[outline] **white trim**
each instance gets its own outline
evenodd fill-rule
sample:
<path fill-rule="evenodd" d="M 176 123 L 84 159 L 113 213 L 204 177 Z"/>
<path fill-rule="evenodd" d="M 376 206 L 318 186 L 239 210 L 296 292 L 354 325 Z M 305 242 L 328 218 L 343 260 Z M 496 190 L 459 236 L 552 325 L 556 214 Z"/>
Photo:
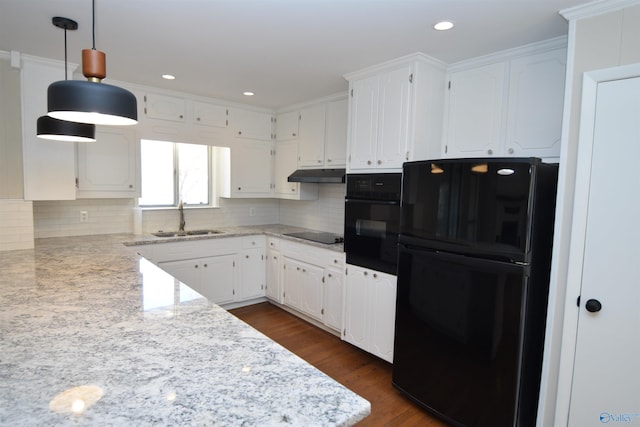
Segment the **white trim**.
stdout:
<path fill-rule="evenodd" d="M 295 111 L 307 107 L 340 100 L 344 100 L 348 98 L 348 91 L 343 91 L 330 95 L 318 98 L 311 100 L 298 103 L 277 109 L 275 114 L 280 114 Z"/>
<path fill-rule="evenodd" d="M 567 35 L 558 37 L 513 48 L 461 61 L 448 65 L 446 72 L 448 73 L 470 69 L 490 64 L 510 60 L 522 56 L 532 55 L 534 54 L 567 47 Z"/>
<path fill-rule="evenodd" d="M 565 302 L 556 404 L 554 425 L 567 425 L 568 421 L 573 377 L 573 370 L 577 340 L 578 308 L 576 304 L 576 299 L 580 294 L 581 288 L 583 253 L 585 240 L 587 208 L 588 203 L 596 105 L 598 85 L 604 82 L 631 78 L 640 76 L 640 64 L 629 65 L 598 70 L 584 73 L 576 171 L 572 221 L 569 244 L 569 257 L 567 271 Z"/>
<path fill-rule="evenodd" d="M 423 62 L 440 69 L 445 70 L 448 64 L 420 52 L 417 52 L 394 59 L 375 65 L 353 72 L 342 75 L 347 80 L 359 79 L 361 78 L 394 68 L 406 65 L 407 63 L 418 62 Z"/>
<path fill-rule="evenodd" d="M 640 0 L 598 0 L 582 5 L 576 6 L 559 11 L 560 15 L 568 20 L 572 20 L 588 18 L 623 9 L 636 5 L 640 5 Z"/>

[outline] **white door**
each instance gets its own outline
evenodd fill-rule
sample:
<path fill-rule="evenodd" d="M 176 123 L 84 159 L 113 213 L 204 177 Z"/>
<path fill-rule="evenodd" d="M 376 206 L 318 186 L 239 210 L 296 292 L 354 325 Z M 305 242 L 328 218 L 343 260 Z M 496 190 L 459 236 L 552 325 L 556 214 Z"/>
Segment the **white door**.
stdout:
<path fill-rule="evenodd" d="M 325 112 L 326 108 L 324 104 L 304 108 L 300 112 L 299 130 L 300 134 L 299 141 L 299 156 L 298 161 L 300 167 L 321 167 L 324 163 L 325 122 Z"/>
<path fill-rule="evenodd" d="M 378 75 L 359 80 L 353 81 L 352 88 L 350 109 L 350 123 L 351 127 L 348 145 L 349 155 L 349 169 L 365 169 L 374 167 L 375 163 L 376 149 L 378 134 L 378 115 L 379 77 Z"/>
<path fill-rule="evenodd" d="M 594 134 L 592 152 L 582 267 L 581 294 L 578 322 L 577 338 L 569 416 L 569 426 L 577 427 L 600 426 L 604 424 L 640 426 L 640 324 L 640 287 L 637 282 L 640 275 L 640 253 L 638 249 L 640 208 L 640 174 L 637 167 L 640 156 L 640 77 L 606 82 L 598 84 Z M 601 310 L 595 312 L 597 304 L 593 301 L 601 303 Z"/>
<path fill-rule="evenodd" d="M 376 166 L 380 168 L 401 168 L 406 156 L 408 143 L 410 122 L 409 121 L 412 87 L 412 66 L 407 66 L 383 74 L 380 79 L 378 133 Z"/>

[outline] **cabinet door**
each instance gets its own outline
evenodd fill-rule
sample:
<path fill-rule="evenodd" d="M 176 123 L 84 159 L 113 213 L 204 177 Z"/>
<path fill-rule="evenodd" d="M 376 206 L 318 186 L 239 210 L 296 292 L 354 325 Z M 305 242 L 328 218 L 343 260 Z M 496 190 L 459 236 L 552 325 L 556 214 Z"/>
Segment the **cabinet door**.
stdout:
<path fill-rule="evenodd" d="M 136 139 L 135 130 L 106 127 L 96 131 L 96 142 L 89 144 L 78 144 L 77 154 L 78 170 L 78 197 L 104 198 L 119 197 L 135 197 L 138 192 L 136 169 L 139 146 Z"/>
<path fill-rule="evenodd" d="M 325 122 L 325 112 L 326 108 L 324 104 L 314 106 L 305 108 L 300 111 L 300 123 L 299 154 L 298 163 L 301 168 L 306 167 L 320 167 L 324 165 Z"/>
<path fill-rule="evenodd" d="M 57 64 L 32 60 L 25 58 L 21 69 L 22 103 L 22 150 L 24 170 L 24 200 L 72 200 L 76 198 L 75 179 L 75 144 L 65 141 L 54 141 L 37 138 L 37 118 L 47 113 L 47 89 L 50 84 L 61 79 L 64 75 L 64 67 Z"/>
<path fill-rule="evenodd" d="M 274 166 L 274 190 L 277 195 L 296 195 L 298 192 L 299 184 L 292 182 L 288 182 L 287 179 L 297 168 L 298 146 L 298 141 L 294 140 L 276 143 Z"/>
<path fill-rule="evenodd" d="M 277 141 L 282 141 L 297 140 L 299 132 L 299 114 L 297 110 L 292 112 L 284 113 L 277 116 L 276 125 L 276 137 Z"/>
<path fill-rule="evenodd" d="M 300 262 L 302 272 L 300 284 L 302 285 L 302 296 L 301 300 L 302 306 L 301 310 L 306 314 L 319 320 L 322 320 L 323 298 L 323 286 L 324 268 L 310 264 Z"/>
<path fill-rule="evenodd" d="M 380 80 L 378 126 L 377 157 L 376 155 L 375 166 L 381 168 L 401 168 L 406 156 L 409 135 L 412 79 L 412 67 L 408 66 L 382 74 Z"/>
<path fill-rule="evenodd" d="M 371 77 L 353 81 L 352 85 L 350 105 L 350 132 L 348 144 L 349 168 L 355 170 L 372 168 L 375 163 L 378 134 L 378 118 L 379 76 L 376 75 Z"/>
<path fill-rule="evenodd" d="M 204 296 L 203 289 L 201 285 L 201 277 L 200 270 L 201 264 L 204 258 L 199 259 L 194 259 L 162 262 L 158 263 L 158 267 L 159 267 L 177 279 L 200 293 Z"/>
<path fill-rule="evenodd" d="M 242 253 L 242 289 L 239 298 L 244 300 L 264 296 L 265 271 L 264 252 L 264 248 L 254 248 L 252 249 L 245 249 Z"/>
<path fill-rule="evenodd" d="M 345 292 L 345 313 L 343 339 L 363 349 L 368 349 L 368 328 L 369 315 L 368 292 L 371 285 L 367 271 L 357 267 L 349 266 L 346 277 Z"/>
<path fill-rule="evenodd" d="M 271 192 L 272 174 L 272 158 L 273 146 L 270 142 L 245 140 L 240 141 L 231 148 L 231 192 L 233 197 L 265 197 L 270 196 Z"/>
<path fill-rule="evenodd" d="M 196 289 L 213 302 L 220 304 L 231 302 L 236 299 L 235 295 L 237 286 L 237 254 L 225 255 L 207 258 L 201 261 L 200 265 L 201 275 L 201 282 L 200 289 Z"/>
<path fill-rule="evenodd" d="M 324 289 L 323 320 L 324 324 L 338 331 L 342 331 L 343 321 L 342 323 L 343 311 L 343 299 L 344 283 L 342 270 L 331 268 L 327 268 L 325 271 Z"/>
<path fill-rule="evenodd" d="M 273 127 L 273 117 L 267 113 L 244 110 L 234 108 L 229 110 L 229 124 L 233 130 L 233 134 L 239 138 L 253 139 L 270 141 L 272 139 Z"/>
<path fill-rule="evenodd" d="M 566 48 L 512 60 L 511 64 L 505 154 L 521 157 L 559 157 L 563 110 L 565 74 L 566 64 Z"/>
<path fill-rule="evenodd" d="M 375 272 L 371 274 L 373 279 L 369 290 L 370 294 L 371 310 L 372 315 L 369 317 L 370 333 L 370 352 L 389 362 L 393 362 L 393 351 L 395 328 L 396 286 L 396 276 Z"/>
<path fill-rule="evenodd" d="M 325 167 L 330 168 L 345 167 L 346 163 L 347 145 L 348 102 L 346 98 L 342 100 L 334 101 L 327 104 L 326 115 L 325 160 Z"/>
<path fill-rule="evenodd" d="M 281 265 L 281 256 L 279 251 L 269 249 L 267 253 L 266 278 L 266 296 L 271 299 L 279 303 L 282 303 L 281 294 L 281 283 L 280 279 Z"/>
<path fill-rule="evenodd" d="M 224 128 L 227 126 L 227 108 L 223 106 L 219 105 L 196 101 L 193 101 L 193 119 L 194 123 L 202 125 Z"/>
<path fill-rule="evenodd" d="M 302 267 L 301 263 L 295 260 L 285 257 L 283 267 L 283 303 L 296 309 L 302 311 L 302 287 L 301 283 L 303 279 L 302 272 Z"/>
<path fill-rule="evenodd" d="M 168 120 L 171 121 L 184 122 L 185 120 L 186 103 L 184 99 L 172 96 L 149 93 L 144 96 L 144 101 L 145 105 L 144 110 L 146 117 L 154 119 Z"/>
<path fill-rule="evenodd" d="M 484 157 L 497 154 L 500 146 L 505 88 L 504 89 L 506 63 L 502 62 L 469 70 L 452 73 L 449 78 L 448 105 L 445 133 L 445 144 L 443 148 L 443 157 Z"/>

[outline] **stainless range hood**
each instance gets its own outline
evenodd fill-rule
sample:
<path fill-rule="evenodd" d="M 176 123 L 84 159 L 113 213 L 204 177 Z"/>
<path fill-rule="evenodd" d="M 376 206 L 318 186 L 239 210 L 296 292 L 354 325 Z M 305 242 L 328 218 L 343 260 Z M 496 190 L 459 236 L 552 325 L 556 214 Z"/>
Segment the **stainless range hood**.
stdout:
<path fill-rule="evenodd" d="M 288 178 L 288 182 L 313 183 L 344 183 L 345 179 L 346 169 L 299 169 L 292 173 Z"/>

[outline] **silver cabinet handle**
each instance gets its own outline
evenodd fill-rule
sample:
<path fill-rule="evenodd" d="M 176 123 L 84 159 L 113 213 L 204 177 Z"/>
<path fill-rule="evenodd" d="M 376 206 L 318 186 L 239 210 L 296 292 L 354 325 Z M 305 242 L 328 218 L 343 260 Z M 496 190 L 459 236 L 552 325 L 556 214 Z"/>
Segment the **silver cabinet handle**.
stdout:
<path fill-rule="evenodd" d="M 368 165 L 371 165 L 371 161 L 369 159 L 367 162 Z"/>
<path fill-rule="evenodd" d="M 513 154 L 514 153 L 514 149 L 513 148 L 509 148 L 508 151 L 509 154 Z"/>
<path fill-rule="evenodd" d="M 493 150 L 492 149 L 488 149 L 487 152 L 487 154 L 491 155 L 493 154 Z"/>
<path fill-rule="evenodd" d="M 381 165 L 382 161 L 381 163 L 381 160 L 378 160 L 377 163 L 379 165 Z"/>

